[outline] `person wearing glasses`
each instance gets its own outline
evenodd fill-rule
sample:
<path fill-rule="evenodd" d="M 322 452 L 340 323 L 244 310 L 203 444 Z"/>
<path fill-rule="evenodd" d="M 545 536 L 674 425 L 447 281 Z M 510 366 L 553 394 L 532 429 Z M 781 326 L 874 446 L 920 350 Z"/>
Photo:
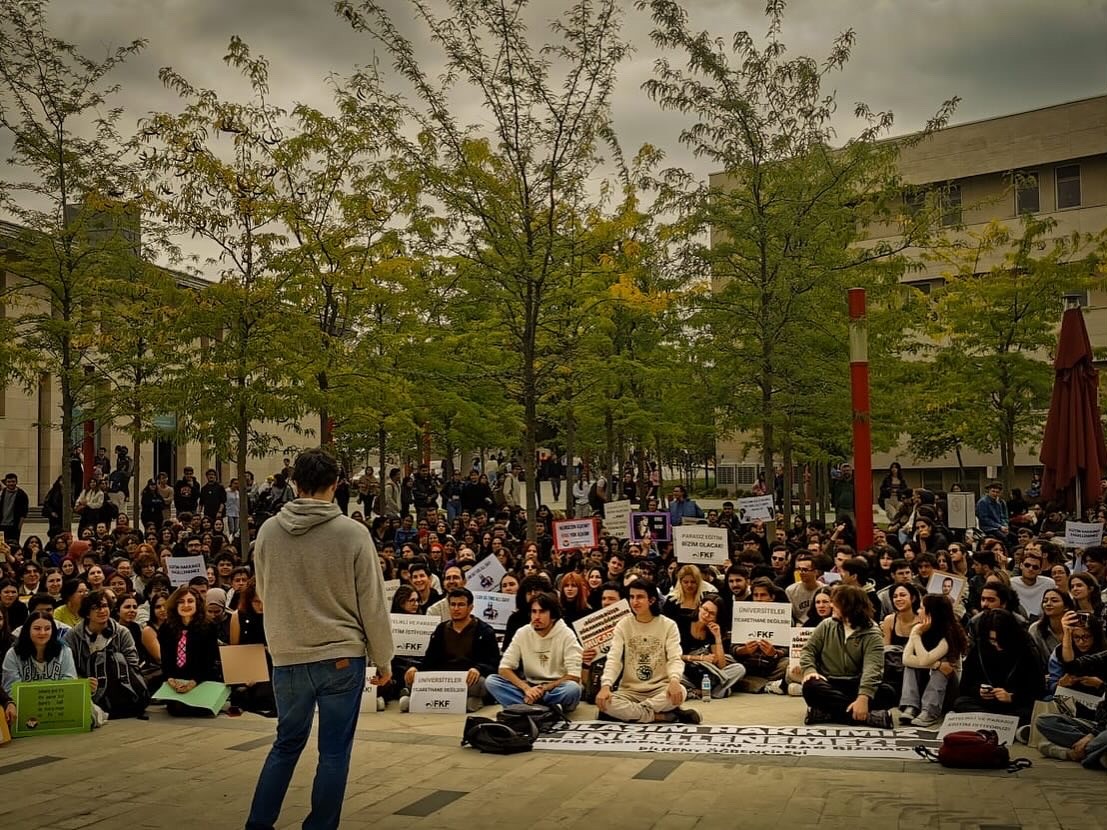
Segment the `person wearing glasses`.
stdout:
<path fill-rule="evenodd" d="M 1029 613 L 1032 619 L 1041 615 L 1042 601 L 1047 590 L 1056 588 L 1056 584 L 1052 578 L 1042 575 L 1044 564 L 1042 555 L 1035 550 L 1027 550 L 1019 566 L 1020 576 L 1011 580 L 1011 586 L 1019 598 L 1020 603 Z"/>
<path fill-rule="evenodd" d="M 820 585 L 821 572 L 816 566 L 814 556 L 808 552 L 802 552 L 796 557 L 795 566 L 795 573 L 799 580 L 785 587 L 785 592 L 792 605 L 793 624 L 798 626 L 803 624 L 807 617 L 810 610 L 812 601 Z"/>
<path fill-rule="evenodd" d="M 81 621 L 65 636 L 65 642 L 71 651 L 78 676 L 88 678 L 92 692 L 92 702 L 110 718 L 143 717 L 148 701 L 147 687 L 141 671 L 141 662 L 133 636 L 128 628 L 111 618 L 112 602 L 107 592 L 94 589 L 83 598 L 80 609 Z"/>
<path fill-rule="evenodd" d="M 1107 702 L 1101 701 L 1089 718 L 1087 708 L 1077 709 L 1065 714 L 1048 714 L 1037 717 L 1035 725 L 1044 740 L 1037 747 L 1042 756 L 1063 760 L 1075 761 L 1090 769 L 1107 768 Z M 1057 688 L 1071 687 L 1101 695 L 1107 686 L 1107 653 L 1104 649 L 1102 634 L 1084 625 L 1084 618 L 1076 612 L 1069 612 L 1063 617 L 1064 632 L 1062 642 L 1051 660 L 1051 683 L 1055 668 L 1058 673 Z"/>

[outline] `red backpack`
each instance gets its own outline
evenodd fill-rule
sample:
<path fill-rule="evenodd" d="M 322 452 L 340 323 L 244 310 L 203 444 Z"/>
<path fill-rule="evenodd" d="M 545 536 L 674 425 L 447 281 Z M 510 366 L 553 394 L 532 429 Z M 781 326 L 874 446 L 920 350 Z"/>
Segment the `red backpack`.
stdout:
<path fill-rule="evenodd" d="M 1033 766 L 1029 759 L 1018 759 L 1012 762 L 1007 745 L 999 743 L 998 734 L 993 730 L 983 730 L 969 731 L 953 731 L 944 737 L 937 753 L 924 746 L 915 747 L 916 753 L 929 761 L 937 762 L 946 767 L 973 769 L 1005 769 L 1010 773 Z"/>

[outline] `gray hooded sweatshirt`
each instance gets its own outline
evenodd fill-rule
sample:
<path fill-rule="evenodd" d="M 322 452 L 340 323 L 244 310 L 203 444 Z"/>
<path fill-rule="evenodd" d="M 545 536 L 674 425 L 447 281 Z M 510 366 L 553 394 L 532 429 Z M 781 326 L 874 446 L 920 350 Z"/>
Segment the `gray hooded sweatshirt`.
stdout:
<path fill-rule="evenodd" d="M 389 671 L 393 653 L 389 613 L 377 551 L 366 527 L 342 514 L 337 504 L 311 499 L 297 499 L 286 504 L 276 516 L 261 526 L 254 549 L 257 589 L 264 606 L 268 647 L 275 667 L 367 656 L 383 672 Z"/>

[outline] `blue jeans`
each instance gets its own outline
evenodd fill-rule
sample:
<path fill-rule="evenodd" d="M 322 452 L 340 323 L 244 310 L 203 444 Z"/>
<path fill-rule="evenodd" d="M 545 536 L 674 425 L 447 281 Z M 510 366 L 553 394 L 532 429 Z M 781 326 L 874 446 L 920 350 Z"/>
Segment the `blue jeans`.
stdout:
<path fill-rule="evenodd" d="M 1061 715 L 1047 714 L 1039 717 L 1036 722 L 1038 730 L 1047 741 L 1070 749 L 1078 741 L 1090 734 L 1095 735 L 1085 749 L 1085 757 L 1080 763 L 1088 769 L 1100 769 L 1100 758 L 1107 755 L 1107 730 L 1095 734 L 1095 725 L 1092 721 Z"/>
<path fill-rule="evenodd" d="M 543 695 L 539 702 L 549 704 L 560 704 L 564 712 L 569 712 L 575 709 L 581 700 L 582 688 L 580 684 L 574 681 L 565 681 Z M 503 677 L 498 675 L 491 675 L 485 679 L 487 692 L 502 706 L 524 703 L 523 692 Z"/>
<path fill-rule="evenodd" d="M 366 661 L 363 657 L 275 667 L 273 671 L 273 684 L 278 716 L 277 735 L 261 771 L 246 825 L 247 830 L 272 830 L 279 816 L 281 807 L 297 763 L 309 737 L 317 704 L 319 711 L 318 752 L 319 758 L 311 796 L 311 809 L 302 826 L 306 830 L 333 830 L 338 827 L 347 781 L 352 745 L 365 683 Z"/>

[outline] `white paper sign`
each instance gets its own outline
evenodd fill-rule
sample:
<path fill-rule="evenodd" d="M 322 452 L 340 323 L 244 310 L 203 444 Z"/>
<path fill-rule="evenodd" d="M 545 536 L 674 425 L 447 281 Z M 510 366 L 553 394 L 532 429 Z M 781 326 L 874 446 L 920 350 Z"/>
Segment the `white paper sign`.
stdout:
<path fill-rule="evenodd" d="M 821 580 L 824 584 L 828 586 L 841 581 L 841 574 L 833 571 L 827 571 L 822 575 Z"/>
<path fill-rule="evenodd" d="M 473 592 L 474 600 L 473 616 L 483 620 L 493 628 L 499 631 L 505 630 L 508 619 L 515 608 L 515 596 L 511 595 L 491 592 Z"/>
<path fill-rule="evenodd" d="M 736 499 L 736 510 L 740 523 L 749 524 L 756 520 L 771 521 L 775 520 L 774 499 L 773 495 L 766 495 Z"/>
<path fill-rule="evenodd" d="M 1000 744 L 1014 746 L 1018 720 L 1018 716 L 986 713 L 982 712 L 958 713 L 951 713 L 946 715 L 942 726 L 938 733 L 938 741 L 943 740 L 946 735 L 953 732 L 960 731 L 992 730 L 997 732 Z"/>
<path fill-rule="evenodd" d="M 964 578 L 941 572 L 935 572 L 927 582 L 927 594 L 942 595 L 949 597 L 950 601 L 955 604 L 959 601 L 967 584 Z"/>
<path fill-rule="evenodd" d="M 1080 714 L 1077 708 L 1077 704 L 1093 711 L 1094 712 L 1103 699 L 1103 695 L 1097 696 L 1090 693 L 1057 685 L 1054 695 L 1055 699 L 1070 700 L 1073 710 L 1078 712 L 1078 716 L 1084 717 L 1086 713 Z"/>
<path fill-rule="evenodd" d="M 717 528 L 705 526 L 690 526 L 680 525 L 672 528 L 675 555 L 679 563 L 704 564 L 728 566 L 729 560 L 728 532 L 726 528 Z"/>
<path fill-rule="evenodd" d="M 947 504 L 949 523 L 949 528 L 960 529 L 977 528 L 975 509 L 976 498 L 975 493 L 967 492 L 953 492 L 947 494 Z"/>
<path fill-rule="evenodd" d="M 167 575 L 171 584 L 176 587 L 187 585 L 191 579 L 198 577 L 206 577 L 206 565 L 203 555 L 199 556 L 177 556 L 171 557 L 166 560 Z"/>
<path fill-rule="evenodd" d="M 815 629 L 812 627 L 793 627 L 791 633 L 791 638 L 789 656 L 789 668 L 799 667 L 803 649 Z"/>
<path fill-rule="evenodd" d="M 1069 547 L 1084 549 L 1102 544 L 1103 532 L 1103 523 L 1090 523 L 1072 522 L 1066 521 L 1065 544 Z"/>
<path fill-rule="evenodd" d="M 602 608 L 579 619 L 573 625 L 584 649 L 594 648 L 599 649 L 612 639 L 615 626 L 618 621 L 631 613 L 629 603 L 624 599 L 605 608 Z"/>
<path fill-rule="evenodd" d="M 633 507 L 629 500 L 606 503 L 604 507 L 604 517 L 603 522 L 606 529 L 613 537 L 621 539 L 629 538 L 630 517 Z"/>
<path fill-rule="evenodd" d="M 402 581 L 398 579 L 392 579 L 390 580 L 384 580 L 385 597 L 386 603 L 390 606 L 395 595 Z"/>
<path fill-rule="evenodd" d="M 737 602 L 733 604 L 732 627 L 732 643 L 743 644 L 753 640 L 765 640 L 778 647 L 787 647 L 791 644 L 792 630 L 792 603 L 773 603 Z"/>
<path fill-rule="evenodd" d="M 592 519 L 579 519 L 575 520 L 553 521 L 554 548 L 560 551 L 579 549 L 590 549 L 597 546 L 597 533 L 596 522 Z"/>
<path fill-rule="evenodd" d="M 418 614 L 400 614 L 394 613 L 389 616 L 394 647 L 395 655 L 407 657 L 423 657 L 427 650 L 431 636 L 441 621 L 437 615 L 430 617 Z"/>
<path fill-rule="evenodd" d="M 468 573 L 466 577 L 466 587 L 471 591 L 477 591 L 488 592 L 497 590 L 506 571 L 502 564 L 496 556 L 489 555 L 474 566 Z"/>
<path fill-rule="evenodd" d="M 377 693 L 378 687 L 370 682 L 376 675 L 376 667 L 370 665 L 366 670 L 365 683 L 359 711 L 362 714 L 373 714 L 377 713 Z"/>
<path fill-rule="evenodd" d="M 465 714 L 467 693 L 467 672 L 447 671 L 435 672 L 417 672 L 411 690 L 409 711 L 413 713 L 434 714 Z"/>

